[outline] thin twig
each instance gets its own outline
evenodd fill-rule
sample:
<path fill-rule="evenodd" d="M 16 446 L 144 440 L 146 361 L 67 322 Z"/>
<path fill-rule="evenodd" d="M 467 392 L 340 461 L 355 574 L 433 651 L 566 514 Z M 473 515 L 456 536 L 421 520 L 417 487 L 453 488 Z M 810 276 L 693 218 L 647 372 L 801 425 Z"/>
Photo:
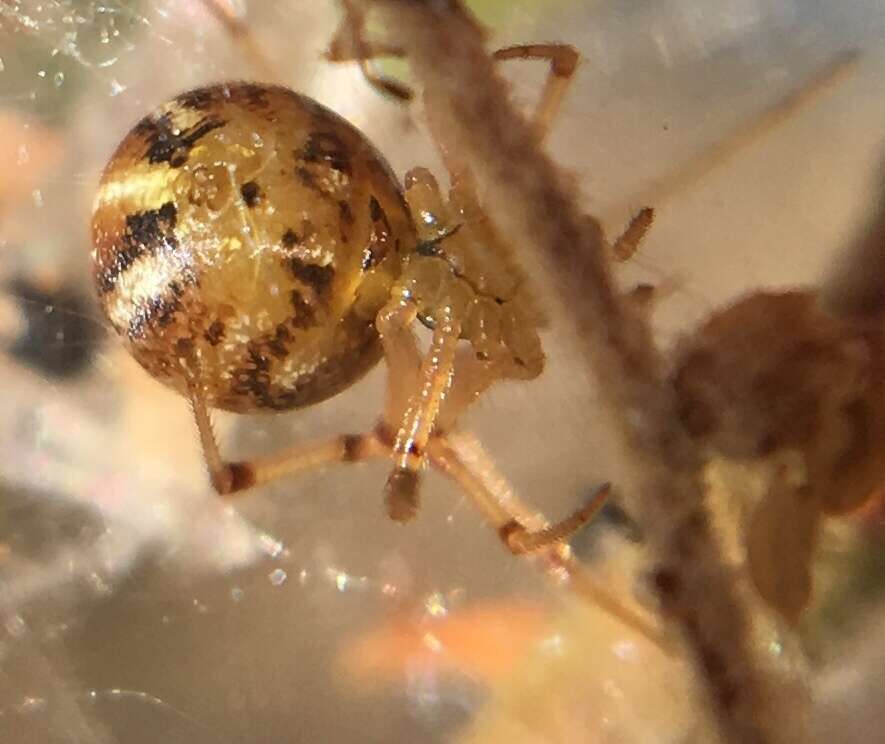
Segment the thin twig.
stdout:
<path fill-rule="evenodd" d="M 456 0 L 362 0 L 382 12 L 384 25 L 405 49 L 415 75 L 424 89 L 425 106 L 433 131 L 449 157 L 461 158 L 472 170 L 486 196 L 490 214 L 527 259 L 544 261 L 572 321 L 574 338 L 596 378 L 631 468 L 633 480 L 627 492 L 643 522 L 655 562 L 650 575 L 663 608 L 679 625 L 708 689 L 724 740 L 743 743 L 805 741 L 805 715 L 800 702 L 779 689 L 767 671 L 760 652 L 751 642 L 750 617 L 723 559 L 704 504 L 703 460 L 678 421 L 673 391 L 667 383 L 665 367 L 644 320 L 621 299 L 612 282 L 603 233 L 597 221 L 582 214 L 552 162 L 541 151 L 527 122 L 516 113 L 484 47 L 482 31 Z"/>
<path fill-rule="evenodd" d="M 718 170 L 772 133 L 777 128 L 794 119 L 799 112 L 816 103 L 824 96 L 836 89 L 857 70 L 860 54 L 858 50 L 852 49 L 840 53 L 798 86 L 728 133 L 717 139 L 716 143 L 681 165 L 657 178 L 651 184 L 624 200 L 620 208 L 612 211 L 615 215 L 627 212 L 637 205 L 652 205 L 659 210 L 667 203 L 690 190 L 710 174 Z"/>

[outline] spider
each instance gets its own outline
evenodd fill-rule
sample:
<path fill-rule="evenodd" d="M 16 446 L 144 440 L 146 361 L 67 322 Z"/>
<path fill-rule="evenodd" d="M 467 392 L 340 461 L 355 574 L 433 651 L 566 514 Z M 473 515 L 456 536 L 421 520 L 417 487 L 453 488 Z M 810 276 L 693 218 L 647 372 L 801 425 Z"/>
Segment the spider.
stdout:
<path fill-rule="evenodd" d="M 540 322 L 524 276 L 480 204 L 467 170 L 452 168 L 448 199 L 429 170 L 415 167 L 406 174 L 402 187 L 381 155 L 354 126 L 311 99 L 276 85 L 228 82 L 184 92 L 143 118 L 124 138 L 105 169 L 95 199 L 92 225 L 94 273 L 101 309 L 131 354 L 151 375 L 190 400 L 211 483 L 220 495 L 229 496 L 288 474 L 331 463 L 391 457 L 393 464 L 384 492 L 390 518 L 408 522 L 418 510 L 420 475 L 427 462 L 456 481 L 472 496 L 512 553 L 527 553 L 562 542 L 590 519 L 608 492 L 605 486 L 586 504 L 556 524 L 532 530 L 526 517 L 505 506 L 478 466 L 461 456 L 452 444 L 461 415 L 494 381 L 535 379 L 546 363 L 538 333 Z M 301 445 L 250 461 L 229 461 L 221 455 L 210 420 L 211 407 L 239 413 L 284 411 L 320 403 L 356 382 L 383 357 L 389 367 L 386 400 L 374 430 Z M 496 59 L 547 59 L 551 67 L 534 121 L 539 139 L 545 133 L 577 65 L 578 52 L 566 45 L 526 45 L 499 50 Z M 364 43 L 356 20 L 350 16 L 330 48 L 330 58 L 359 61 L 369 82 L 396 97 L 409 98 L 408 90 L 372 72 L 369 58 L 398 51 Z M 630 257 L 651 222 L 651 210 L 643 210 L 611 248 L 618 259 Z M 430 345 L 423 352 L 414 330 L 416 322 L 430 330 Z"/>

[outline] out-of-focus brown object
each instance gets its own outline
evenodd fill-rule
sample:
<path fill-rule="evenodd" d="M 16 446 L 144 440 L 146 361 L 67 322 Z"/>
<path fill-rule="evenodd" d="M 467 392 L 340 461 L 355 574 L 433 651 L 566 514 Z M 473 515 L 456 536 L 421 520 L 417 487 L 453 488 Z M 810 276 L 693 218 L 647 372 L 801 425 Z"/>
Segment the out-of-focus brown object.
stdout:
<path fill-rule="evenodd" d="M 834 313 L 862 318 L 876 319 L 881 322 L 885 313 L 885 181 L 878 193 L 877 208 L 869 222 L 862 228 L 852 247 L 840 256 L 824 288 L 823 301 Z"/>
<path fill-rule="evenodd" d="M 644 638 L 631 632 L 625 634 L 615 621 L 591 607 L 572 605 L 552 617 L 542 642 L 525 651 L 514 671 L 493 688 L 489 701 L 456 740 L 460 744 L 619 744 L 631 742 L 683 742 L 711 744 L 719 741 L 702 706 L 697 705 L 696 682 L 684 660 L 664 656 Z"/>
<path fill-rule="evenodd" d="M 499 683 L 512 674 L 522 659 L 542 639 L 552 620 L 549 612 L 542 606 L 512 599 L 484 602 L 452 611 L 444 617 L 419 619 L 397 616 L 373 630 L 344 645 L 339 654 L 339 662 L 349 678 L 363 687 L 373 688 L 384 683 L 392 684 L 403 680 L 410 671 L 419 670 L 430 673 L 452 673 L 466 676 L 486 684 Z"/>
<path fill-rule="evenodd" d="M 752 639 L 750 609 L 735 587 L 712 527 L 702 477 L 705 459 L 675 415 L 678 404 L 666 376 L 666 365 L 642 316 L 621 298 L 612 280 L 601 224 L 584 214 L 552 162 L 540 148 L 530 126 L 511 106 L 507 90 L 484 47 L 484 32 L 461 3 L 405 3 L 394 0 L 375 0 L 362 5 L 378 8 L 394 42 L 401 43 L 423 90 L 425 108 L 442 150 L 474 173 L 503 236 L 525 250 L 525 258 L 542 263 L 549 271 L 559 299 L 568 312 L 572 341 L 599 385 L 600 399 L 610 414 L 611 430 L 629 462 L 632 484 L 624 491 L 642 518 L 652 556 L 653 585 L 664 611 L 679 626 L 706 689 L 723 737 L 730 741 L 779 742 L 804 741 L 807 737 L 804 697 L 772 677 Z"/>
<path fill-rule="evenodd" d="M 811 570 L 814 553 L 817 546 L 820 523 L 820 505 L 813 490 L 792 483 L 786 467 L 778 468 L 767 492 L 752 514 L 746 531 L 746 549 L 749 572 L 758 593 L 789 622 L 795 625 L 810 601 L 812 588 Z"/>
<path fill-rule="evenodd" d="M 795 624 L 811 595 L 811 566 L 820 520 L 826 514 L 840 514 L 857 509 L 869 499 L 885 479 L 885 394 L 883 390 L 881 330 L 837 318 L 822 308 L 814 291 L 758 292 L 717 313 L 686 339 L 676 356 L 672 380 L 680 401 L 680 418 L 699 446 L 717 455 L 736 460 L 761 460 L 794 455 L 791 469 L 776 468 L 767 494 L 763 496 L 748 524 L 747 549 L 750 572 L 761 595 L 788 620 Z"/>

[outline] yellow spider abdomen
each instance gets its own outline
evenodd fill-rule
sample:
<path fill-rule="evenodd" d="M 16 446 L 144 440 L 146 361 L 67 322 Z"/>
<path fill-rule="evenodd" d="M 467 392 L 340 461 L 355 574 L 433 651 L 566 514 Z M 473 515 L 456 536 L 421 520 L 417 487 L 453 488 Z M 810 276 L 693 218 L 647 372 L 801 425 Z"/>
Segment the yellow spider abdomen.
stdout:
<path fill-rule="evenodd" d="M 353 383 L 379 360 L 381 352 L 374 320 L 400 273 L 404 255 L 415 249 L 416 237 L 397 180 L 382 157 L 357 129 L 324 107 L 285 88 L 236 82 L 197 89 L 176 97 L 139 122 L 122 141 L 105 170 L 96 196 L 92 223 L 94 275 L 102 309 L 135 358 L 151 375 L 185 395 L 192 384 L 200 387 L 209 405 L 239 412 L 300 407 L 326 399 Z"/>

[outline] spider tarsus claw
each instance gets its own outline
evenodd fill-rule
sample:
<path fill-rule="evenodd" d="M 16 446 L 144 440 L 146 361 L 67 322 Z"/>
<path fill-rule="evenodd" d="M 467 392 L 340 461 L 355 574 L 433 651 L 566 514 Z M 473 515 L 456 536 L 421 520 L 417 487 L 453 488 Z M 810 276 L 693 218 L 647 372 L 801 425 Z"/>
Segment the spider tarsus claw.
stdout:
<path fill-rule="evenodd" d="M 593 519 L 599 511 L 604 505 L 611 493 L 612 488 L 612 484 L 607 482 L 601 485 L 595 492 L 590 499 L 580 510 L 576 515 L 576 519 L 572 529 L 564 535 L 565 539 L 569 538 L 576 532 Z"/>
<path fill-rule="evenodd" d="M 402 467 L 397 467 L 388 478 L 385 488 L 385 501 L 389 517 L 394 521 L 401 522 L 406 522 L 414 518 L 418 508 L 418 495 L 419 473 Z"/>

